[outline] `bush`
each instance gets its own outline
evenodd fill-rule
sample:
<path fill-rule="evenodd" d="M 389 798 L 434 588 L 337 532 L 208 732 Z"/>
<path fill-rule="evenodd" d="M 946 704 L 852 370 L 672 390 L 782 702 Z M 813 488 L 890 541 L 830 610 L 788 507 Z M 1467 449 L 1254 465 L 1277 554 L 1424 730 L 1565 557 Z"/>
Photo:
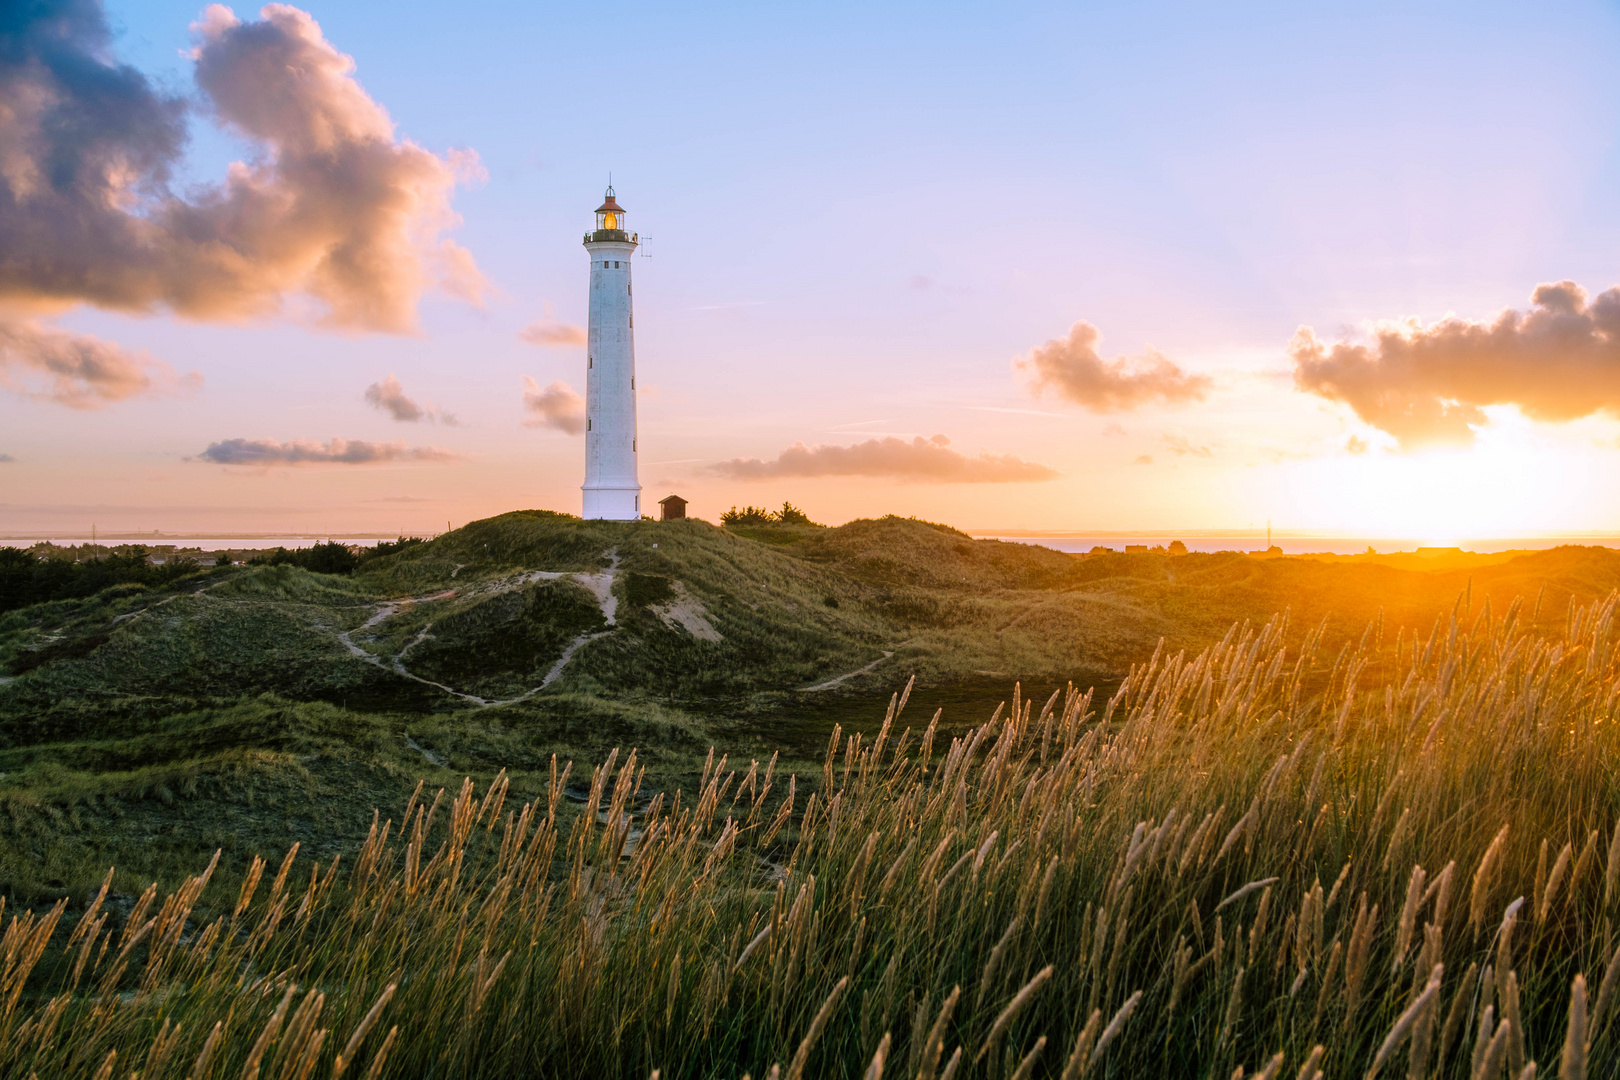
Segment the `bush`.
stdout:
<path fill-rule="evenodd" d="M 425 539 L 417 537 L 402 537 L 394 541 L 383 541 L 369 548 L 355 549 L 336 541 L 318 543 L 308 548 L 290 549 L 280 547 L 250 559 L 249 565 L 293 565 L 312 572 L 328 574 L 351 574 L 364 563 L 428 543 Z"/>
<path fill-rule="evenodd" d="M 362 552 L 359 557 L 359 562 L 366 562 L 372 559 L 394 554 L 427 543 L 426 539 L 419 537 L 401 537 L 395 541 L 383 541 Z"/>
<path fill-rule="evenodd" d="M 734 505 L 721 515 L 722 524 L 729 527 L 741 526 L 750 527 L 777 525 L 786 525 L 825 528 L 822 524 L 812 521 L 806 513 L 786 500 L 778 512 L 750 505 L 740 510 Z"/>
<path fill-rule="evenodd" d="M 773 512 L 761 507 L 749 505 L 740 510 L 734 504 L 729 510 L 721 514 L 721 523 L 726 526 L 756 526 L 774 524 L 776 519 Z"/>
<path fill-rule="evenodd" d="M 644 608 L 664 603 L 672 599 L 674 595 L 669 579 L 663 576 L 630 572 L 626 574 L 625 597 L 628 606 L 632 608 Z"/>
<path fill-rule="evenodd" d="M 347 546 L 336 541 L 329 541 L 306 548 L 296 549 L 278 548 L 249 560 L 249 565 L 293 565 L 312 572 L 330 574 L 351 574 L 360 563 L 361 558 Z"/>

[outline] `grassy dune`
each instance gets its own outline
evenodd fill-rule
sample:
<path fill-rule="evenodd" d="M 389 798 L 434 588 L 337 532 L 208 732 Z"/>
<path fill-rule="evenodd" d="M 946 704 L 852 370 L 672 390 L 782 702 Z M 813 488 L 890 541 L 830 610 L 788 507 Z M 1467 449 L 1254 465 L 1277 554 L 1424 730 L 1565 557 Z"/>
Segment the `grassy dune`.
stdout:
<path fill-rule="evenodd" d="M 216 1077 L 259 1076 L 756 1076 L 897 1074 L 926 1077 L 1327 1075 L 1445 1076 L 1608 1075 L 1620 1061 L 1612 1014 L 1620 983 L 1620 790 L 1615 783 L 1614 551 L 1570 547 L 1457 571 L 1235 556 L 1069 556 L 894 517 L 831 529 L 599 523 L 525 511 L 487 520 L 335 578 L 287 566 L 214 569 L 162 588 L 128 587 L 0 615 L 0 1077 Z"/>
<path fill-rule="evenodd" d="M 95 596 L 0 614 L 0 891 L 17 904 L 87 903 L 109 862 L 119 867 L 113 894 L 136 895 L 152 880 L 176 885 L 195 860 L 223 846 L 220 880 L 237 881 L 254 853 L 291 840 L 352 857 L 370 807 L 398 805 L 418 778 L 453 786 L 465 775 L 486 783 L 504 767 L 519 798 L 538 798 L 551 757 L 598 761 L 615 747 L 639 746 L 651 790 L 695 784 L 707 749 L 763 759 L 780 754 L 780 769 L 813 778 L 832 726 L 874 733 L 873 698 L 915 676 L 912 710 L 942 708 L 941 733 L 956 736 L 991 713 L 1015 680 L 1043 695 L 1069 681 L 1107 695 L 1160 644 L 1195 651 L 1219 640 L 1233 621 L 1292 612 L 1285 639 L 1296 648 L 1312 632 L 1330 649 L 1354 643 L 1368 622 L 1425 632 L 1456 603 L 1524 603 L 1519 622 L 1558 633 L 1569 608 L 1620 587 L 1620 555 L 1600 548 L 1565 548 L 1464 571 L 1416 572 L 1376 565 L 1220 556 L 1117 555 L 1083 560 L 1033 546 L 974 540 L 948 527 L 892 517 L 835 528 L 718 529 L 704 523 L 604 523 L 533 511 L 501 515 L 369 563 L 352 578 L 282 566 L 210 569 L 162 589 L 122 585 Z M 614 564 L 615 625 L 607 627 L 594 588 Z M 702 615 L 701 637 L 671 615 L 674 605 Z M 586 637 L 543 690 L 559 658 Z"/>
<path fill-rule="evenodd" d="M 1616 672 L 1612 602 L 1570 611 L 1556 635 L 1529 628 L 1524 609 L 1463 608 L 1426 636 L 1369 626 L 1356 647 L 1326 650 L 1314 632 L 1293 648 L 1281 619 L 1192 655 L 1161 653 L 1135 669 L 1107 703 L 1075 691 L 1021 702 L 948 742 L 897 700 L 872 737 L 833 732 L 819 777 L 784 781 L 768 762 L 710 759 L 691 788 L 648 796 L 639 755 L 611 755 L 586 775 L 562 765 L 520 806 L 505 776 L 455 794 L 422 792 L 375 824 L 353 860 L 275 851 L 227 889 L 205 869 L 165 895 L 155 887 L 118 909 L 99 899 L 70 919 L 65 902 L 8 921 L 0 980 L 0 1062 L 15 1076 L 665 1076 L 1316 1076 L 1500 1077 L 1608 1075 L 1620 1061 L 1613 1000 L 1620 987 L 1620 793 L 1614 788 Z"/>

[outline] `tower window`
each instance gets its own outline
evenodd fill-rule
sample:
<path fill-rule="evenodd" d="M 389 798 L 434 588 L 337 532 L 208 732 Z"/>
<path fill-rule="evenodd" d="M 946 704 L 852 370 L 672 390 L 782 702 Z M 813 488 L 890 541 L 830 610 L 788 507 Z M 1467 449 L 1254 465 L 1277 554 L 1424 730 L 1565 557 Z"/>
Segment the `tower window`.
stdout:
<path fill-rule="evenodd" d="M 592 422 L 590 418 L 588 418 L 587 423 L 587 431 L 592 430 Z"/>

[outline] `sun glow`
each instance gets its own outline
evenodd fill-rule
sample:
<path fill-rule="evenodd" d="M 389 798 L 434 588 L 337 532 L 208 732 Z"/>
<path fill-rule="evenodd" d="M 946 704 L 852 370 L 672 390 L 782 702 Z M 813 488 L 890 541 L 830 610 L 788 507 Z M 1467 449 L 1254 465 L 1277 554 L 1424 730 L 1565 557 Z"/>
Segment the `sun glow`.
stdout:
<path fill-rule="evenodd" d="M 1595 480 L 1581 459 L 1561 448 L 1504 440 L 1468 448 L 1435 449 L 1408 454 L 1377 452 L 1305 462 L 1290 472 L 1289 489 L 1294 511 L 1313 528 L 1348 529 L 1360 535 L 1410 539 L 1437 546 L 1449 546 L 1470 538 L 1525 537 L 1581 529 L 1580 521 L 1595 496 Z"/>

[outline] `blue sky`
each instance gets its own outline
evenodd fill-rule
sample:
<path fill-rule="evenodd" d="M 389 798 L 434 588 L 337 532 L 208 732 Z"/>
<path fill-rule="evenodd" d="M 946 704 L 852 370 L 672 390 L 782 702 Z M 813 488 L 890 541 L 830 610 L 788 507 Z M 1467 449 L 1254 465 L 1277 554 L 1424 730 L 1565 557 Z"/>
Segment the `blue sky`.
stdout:
<path fill-rule="evenodd" d="M 1504 307 L 1524 308 L 1535 285 L 1570 278 L 1594 294 L 1620 281 L 1619 18 L 1615 5 L 1381 4 L 727 5 L 339 3 L 307 7 L 405 137 L 435 152 L 475 149 L 489 175 L 455 194 L 456 232 L 497 291 L 481 310 L 440 295 L 423 299 L 420 336 L 321 332 L 293 319 L 219 324 L 76 308 L 56 320 L 203 375 L 203 390 L 183 398 L 132 399 L 89 413 L 15 396 L 1 400 L 0 530 L 73 526 L 81 516 L 175 528 L 425 528 L 530 504 L 575 510 L 582 445 L 565 433 L 522 426 L 522 376 L 583 386 L 581 350 L 529 346 L 516 331 L 541 316 L 583 323 L 587 261 L 578 244 L 609 171 L 651 258 L 636 261 L 637 345 L 643 395 L 643 484 L 684 493 L 710 518 L 731 503 L 796 501 L 824 519 L 909 512 L 972 527 L 1133 528 L 1239 527 L 1259 521 L 1364 532 L 1445 529 L 1416 483 L 1403 517 L 1377 495 L 1402 474 L 1489 496 L 1502 455 L 1533 462 L 1526 493 L 1547 502 L 1530 529 L 1620 529 L 1620 512 L 1593 505 L 1617 474 L 1607 414 L 1556 426 L 1496 414 L 1475 445 L 1420 464 L 1345 406 L 1292 389 L 1288 341 L 1301 324 L 1330 339 L 1386 319 L 1488 318 Z M 774 457 L 786 447 L 939 434 L 965 453 L 1015 454 L 1063 474 L 1045 483 L 965 484 L 845 477 L 738 481 L 712 475 L 715 460 Z M 1156 350 L 1218 386 L 1205 402 L 1104 415 L 1028 389 L 1012 362 L 1082 320 L 1097 326 L 1107 358 Z M 459 463 L 248 472 L 186 460 L 221 438 L 335 438 L 428 441 L 461 455 Z M 190 94 L 192 2 L 108 2 L 118 58 Z M 409 430 L 363 404 L 363 388 L 394 372 L 408 392 L 461 416 L 464 429 Z M 196 118 L 184 178 L 211 183 L 249 149 Z M 1458 530 L 1515 530 L 1507 519 L 1458 509 Z M 1554 467 L 1581 474 L 1551 487 L 1535 478 Z M 1341 450 L 1352 435 L 1373 447 L 1351 461 Z M 1324 483 L 1349 493 L 1341 506 L 1319 497 Z"/>

